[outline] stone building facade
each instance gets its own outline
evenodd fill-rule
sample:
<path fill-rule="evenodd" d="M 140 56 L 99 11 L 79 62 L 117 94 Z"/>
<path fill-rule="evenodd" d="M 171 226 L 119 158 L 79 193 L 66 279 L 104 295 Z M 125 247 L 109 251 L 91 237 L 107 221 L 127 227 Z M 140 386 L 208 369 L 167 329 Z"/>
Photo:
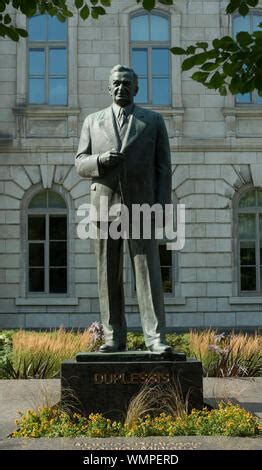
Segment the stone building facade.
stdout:
<path fill-rule="evenodd" d="M 165 7 L 159 4 L 154 14 L 166 20 L 152 27 L 152 37 L 132 36 L 132 19 L 146 13 L 132 0 L 115 0 L 108 14 L 98 20 L 82 21 L 77 14 L 68 20 L 67 34 L 62 40 L 43 38 L 34 44 L 24 39 L 16 43 L 4 38 L 0 42 L 0 328 L 84 328 L 99 319 L 99 308 L 95 258 L 90 240 L 80 240 L 77 235 L 77 209 L 89 199 L 90 181 L 79 178 L 74 167 L 74 158 L 84 117 L 112 103 L 107 91 L 108 72 L 117 63 L 132 64 L 132 49 L 151 56 L 146 71 L 137 58 L 143 86 L 148 86 L 147 103 L 141 104 L 162 113 L 167 126 L 172 154 L 173 181 L 172 186 L 174 201 L 186 204 L 186 242 L 183 249 L 163 257 L 163 274 L 168 286 L 165 298 L 167 327 L 171 330 L 194 328 L 255 329 L 261 327 L 262 313 L 262 250 L 260 244 L 262 225 L 260 221 L 262 181 L 262 100 L 254 95 L 243 98 L 222 97 L 190 79 L 191 73 L 181 73 L 181 57 L 171 55 L 169 65 L 164 65 L 165 58 L 161 54 L 158 72 L 154 61 L 160 49 L 172 45 L 185 47 L 197 41 L 206 41 L 231 33 L 238 20 L 225 15 L 226 0 L 176 0 L 175 7 Z M 126 313 L 129 327 L 138 327 L 140 323 L 129 259 L 126 255 L 125 274 Z M 41 58 L 51 55 L 50 46 L 62 57 L 66 49 L 67 68 L 60 73 L 50 61 L 49 71 L 41 71 Z M 248 27 L 262 14 L 262 2 L 253 14 Z M 27 23 L 25 17 L 17 12 L 16 23 L 24 28 Z M 167 88 L 165 97 L 156 94 L 160 83 Z M 35 55 L 37 67 L 30 66 L 30 49 Z M 157 43 L 157 34 L 164 34 L 161 45 Z M 58 94 L 52 95 L 52 87 L 60 86 Z M 168 25 L 167 37 L 163 31 L 163 24 Z M 51 259 L 60 258 L 59 265 Z"/>

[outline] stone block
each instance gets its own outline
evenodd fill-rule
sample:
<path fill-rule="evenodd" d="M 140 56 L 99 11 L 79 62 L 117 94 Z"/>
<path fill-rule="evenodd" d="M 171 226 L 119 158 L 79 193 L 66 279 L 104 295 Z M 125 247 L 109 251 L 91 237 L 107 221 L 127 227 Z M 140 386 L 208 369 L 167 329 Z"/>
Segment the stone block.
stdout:
<path fill-rule="evenodd" d="M 129 403 L 134 395 L 140 391 L 142 386 L 149 382 L 153 385 L 160 384 L 168 389 L 172 387 L 181 389 L 184 400 L 188 392 L 189 399 L 189 410 L 193 407 L 203 408 L 203 392 L 202 369 L 201 363 L 194 360 L 185 360 L 183 355 L 176 354 L 164 357 L 156 354 L 139 351 L 126 352 L 109 354 L 97 353 L 87 353 L 77 356 L 77 361 L 68 360 L 63 362 L 61 366 L 61 401 L 75 406 L 85 415 L 92 413 L 104 413 L 108 418 L 123 420 Z"/>
<path fill-rule="evenodd" d="M 198 311 L 203 312 L 216 312 L 217 310 L 217 300 L 213 298 L 199 298 L 201 299 L 197 299 Z"/>
<path fill-rule="evenodd" d="M 214 313 L 215 312 L 210 313 L 206 312 L 208 313 L 204 313 L 204 317 L 205 327 L 208 328 L 218 327 L 221 328 L 226 327 L 231 328 L 233 328 L 238 325 L 236 325 L 236 318 L 235 313 L 231 312 L 223 313 L 224 312 Z"/>
<path fill-rule="evenodd" d="M 206 297 L 207 295 L 207 284 L 205 283 L 199 283 L 195 282 L 197 283 L 186 283 L 181 285 L 181 295 L 184 297 Z"/>
<path fill-rule="evenodd" d="M 226 282 L 222 283 L 209 283 L 207 286 L 207 295 L 210 297 L 220 297 L 231 296 L 232 294 L 232 287 L 230 283 L 224 283 Z"/>
<path fill-rule="evenodd" d="M 198 283 L 199 282 L 215 282 L 217 279 L 217 269 L 215 268 L 196 268 L 196 274 Z"/>

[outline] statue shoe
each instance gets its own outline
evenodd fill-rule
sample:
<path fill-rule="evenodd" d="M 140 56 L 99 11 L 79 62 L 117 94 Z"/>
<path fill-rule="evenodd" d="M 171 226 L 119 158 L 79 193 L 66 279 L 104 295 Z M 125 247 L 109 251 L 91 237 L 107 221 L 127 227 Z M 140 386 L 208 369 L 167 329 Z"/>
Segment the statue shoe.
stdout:
<path fill-rule="evenodd" d="M 158 354 L 165 353 L 170 353 L 172 352 L 172 348 L 170 346 L 160 342 L 156 342 L 149 346 L 148 348 L 151 352 L 160 353 Z"/>
<path fill-rule="evenodd" d="M 109 353 L 116 352 L 125 351 L 126 349 L 126 345 L 122 344 L 119 344 L 113 341 L 104 344 L 99 348 L 99 352 L 105 353 Z"/>

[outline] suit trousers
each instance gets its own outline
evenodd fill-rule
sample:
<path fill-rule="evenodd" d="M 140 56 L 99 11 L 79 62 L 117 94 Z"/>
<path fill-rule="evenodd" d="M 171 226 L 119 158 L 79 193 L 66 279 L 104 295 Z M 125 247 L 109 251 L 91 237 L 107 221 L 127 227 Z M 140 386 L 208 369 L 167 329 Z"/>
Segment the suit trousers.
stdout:
<path fill-rule="evenodd" d="M 129 238 L 128 244 L 136 285 L 136 290 L 140 313 L 141 320 L 146 346 L 148 347 L 158 341 L 164 341 L 165 321 L 163 292 L 160 265 L 158 242 L 153 235 L 150 239 L 135 239 Z M 95 250 L 97 258 L 97 269 L 101 319 L 104 329 L 106 342 L 114 340 L 118 345 L 126 345 L 127 329 L 124 308 L 123 263 L 123 248 L 124 242 L 123 238 L 116 239 L 112 239 L 108 233 L 107 239 L 102 238 L 98 229 L 98 234 L 95 240 Z"/>

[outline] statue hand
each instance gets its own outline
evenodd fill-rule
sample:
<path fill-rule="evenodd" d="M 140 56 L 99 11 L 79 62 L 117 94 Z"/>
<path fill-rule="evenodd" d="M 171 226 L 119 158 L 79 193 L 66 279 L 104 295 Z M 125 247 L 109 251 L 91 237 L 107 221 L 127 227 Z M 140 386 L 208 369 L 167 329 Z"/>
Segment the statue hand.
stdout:
<path fill-rule="evenodd" d="M 114 166 L 123 161 L 124 160 L 124 156 L 123 153 L 119 152 L 114 149 L 111 150 L 99 155 L 99 162 L 103 167 L 107 167 Z"/>

